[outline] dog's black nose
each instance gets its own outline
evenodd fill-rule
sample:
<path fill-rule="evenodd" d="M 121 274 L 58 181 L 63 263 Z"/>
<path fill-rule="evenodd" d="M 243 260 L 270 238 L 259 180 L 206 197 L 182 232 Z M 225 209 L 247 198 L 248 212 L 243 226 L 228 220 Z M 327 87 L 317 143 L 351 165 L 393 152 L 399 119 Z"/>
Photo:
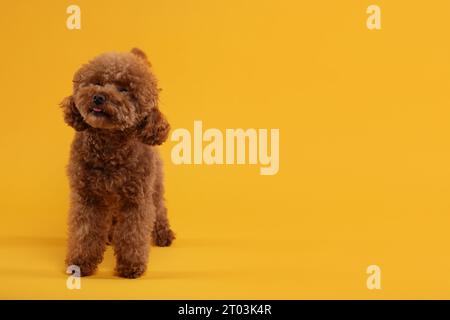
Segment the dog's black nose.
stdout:
<path fill-rule="evenodd" d="M 97 105 L 101 105 L 106 101 L 105 96 L 98 94 L 100 95 L 94 95 L 93 98 L 93 102 Z"/>

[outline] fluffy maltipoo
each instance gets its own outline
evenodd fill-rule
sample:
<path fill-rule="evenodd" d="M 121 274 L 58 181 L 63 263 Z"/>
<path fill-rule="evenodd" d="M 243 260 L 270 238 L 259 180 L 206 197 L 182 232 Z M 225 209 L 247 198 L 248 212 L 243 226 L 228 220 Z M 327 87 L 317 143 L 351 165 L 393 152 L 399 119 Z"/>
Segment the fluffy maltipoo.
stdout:
<path fill-rule="evenodd" d="M 150 64 L 144 52 L 136 48 L 128 53 L 105 53 L 95 58 L 77 71 L 73 79 L 73 94 L 62 101 L 61 106 L 63 110 L 65 122 L 76 130 L 71 149 L 68 171 L 71 191 L 71 200 L 69 216 L 69 237 L 66 264 L 79 266 L 82 276 L 92 275 L 101 261 L 107 244 L 112 243 L 116 258 L 116 270 L 119 276 L 136 279 L 146 271 L 151 240 L 158 246 L 169 246 L 174 239 L 174 234 L 170 228 L 163 196 L 164 190 L 162 168 L 162 163 L 155 146 L 162 144 L 167 138 L 170 127 L 165 117 L 159 110 L 157 81 L 150 68 Z"/>

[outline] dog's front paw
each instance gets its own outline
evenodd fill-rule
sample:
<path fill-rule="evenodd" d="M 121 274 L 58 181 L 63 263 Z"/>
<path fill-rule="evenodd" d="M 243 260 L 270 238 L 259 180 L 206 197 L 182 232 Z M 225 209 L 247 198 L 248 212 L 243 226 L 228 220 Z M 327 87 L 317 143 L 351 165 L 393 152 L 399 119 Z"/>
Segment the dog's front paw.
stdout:
<path fill-rule="evenodd" d="M 146 265 L 144 264 L 134 264 L 130 265 L 122 264 L 123 265 L 118 265 L 116 268 L 117 274 L 121 277 L 132 279 L 138 278 L 144 274 L 146 270 Z"/>
<path fill-rule="evenodd" d="M 89 276 L 94 274 L 97 268 L 97 265 L 95 264 L 77 261 L 69 261 L 68 263 L 67 261 L 67 266 L 75 266 L 79 268 L 79 275 L 83 277 L 85 276 Z"/>

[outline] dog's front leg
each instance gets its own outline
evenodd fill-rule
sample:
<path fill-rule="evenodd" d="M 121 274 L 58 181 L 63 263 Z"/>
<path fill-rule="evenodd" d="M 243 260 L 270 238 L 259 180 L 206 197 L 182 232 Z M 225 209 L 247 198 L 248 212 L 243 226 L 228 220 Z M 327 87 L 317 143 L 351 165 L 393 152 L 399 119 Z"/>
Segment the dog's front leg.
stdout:
<path fill-rule="evenodd" d="M 152 226 L 154 221 L 154 208 L 144 201 L 129 201 L 123 207 L 118 216 L 117 222 L 115 226 L 113 237 L 113 244 L 117 262 L 116 269 L 119 276 L 127 278 L 139 278 L 146 270 L 150 246 Z"/>
<path fill-rule="evenodd" d="M 78 197 L 73 197 L 79 199 L 72 202 L 69 217 L 69 236 L 68 249 L 66 261 L 66 265 L 75 265 L 79 267 L 82 276 L 87 276 L 94 273 L 98 264 L 102 261 L 104 252 L 106 248 L 109 220 L 106 208 L 94 199 Z"/>

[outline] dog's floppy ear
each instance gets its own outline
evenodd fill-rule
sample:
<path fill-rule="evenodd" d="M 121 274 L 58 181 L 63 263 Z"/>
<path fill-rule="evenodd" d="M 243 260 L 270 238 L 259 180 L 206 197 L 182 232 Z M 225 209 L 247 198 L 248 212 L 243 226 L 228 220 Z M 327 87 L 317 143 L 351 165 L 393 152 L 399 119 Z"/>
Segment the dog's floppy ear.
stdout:
<path fill-rule="evenodd" d="M 137 127 L 137 135 L 140 141 L 146 144 L 151 145 L 161 145 L 167 139 L 170 129 L 170 125 L 167 121 L 165 117 L 158 108 L 152 108 L 150 112 Z"/>
<path fill-rule="evenodd" d="M 147 65 L 151 67 L 151 64 L 146 55 L 145 52 L 138 48 L 133 48 L 130 52 L 139 58 L 146 62 Z"/>
<path fill-rule="evenodd" d="M 69 97 L 64 98 L 60 104 L 61 108 L 63 109 L 64 119 L 67 124 L 72 127 L 77 131 L 82 131 L 88 128 L 88 124 L 86 123 L 76 107 L 72 96 L 67 96 Z"/>

